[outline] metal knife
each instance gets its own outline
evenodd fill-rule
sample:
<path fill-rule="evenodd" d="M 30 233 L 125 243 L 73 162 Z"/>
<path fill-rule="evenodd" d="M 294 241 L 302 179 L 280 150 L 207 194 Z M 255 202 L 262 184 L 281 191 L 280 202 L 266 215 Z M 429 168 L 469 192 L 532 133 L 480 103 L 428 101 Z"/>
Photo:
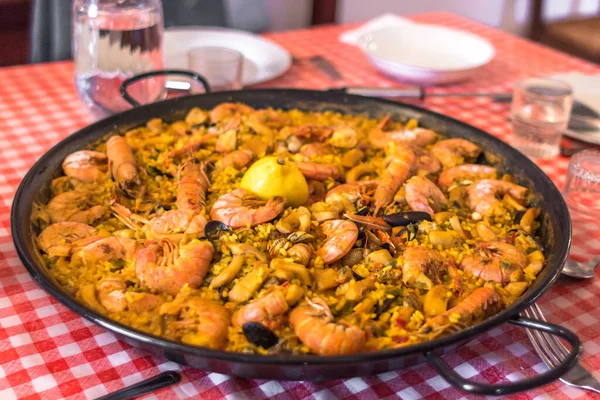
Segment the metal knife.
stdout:
<path fill-rule="evenodd" d="M 573 368 L 559 379 L 568 385 L 580 388 L 594 391 L 600 394 L 600 383 L 591 373 L 578 363 L 577 363 Z"/>
<path fill-rule="evenodd" d="M 343 77 L 337 68 L 326 58 L 322 56 L 313 56 L 308 59 L 314 66 L 326 75 L 333 81 L 343 80 Z"/>

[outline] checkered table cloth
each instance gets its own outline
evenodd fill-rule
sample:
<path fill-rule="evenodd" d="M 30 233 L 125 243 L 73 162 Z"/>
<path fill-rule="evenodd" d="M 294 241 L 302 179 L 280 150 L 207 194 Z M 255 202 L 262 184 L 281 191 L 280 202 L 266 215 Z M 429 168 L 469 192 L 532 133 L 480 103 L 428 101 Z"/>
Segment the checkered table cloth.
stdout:
<path fill-rule="evenodd" d="M 16 399 L 95 398 L 169 369 L 180 370 L 184 379 L 179 385 L 150 394 L 148 399 L 173 399 L 193 397 L 242 399 L 249 398 L 394 398 L 464 398 L 464 394 L 454 389 L 426 364 L 374 376 L 314 383 L 241 379 L 181 366 L 138 350 L 119 340 L 111 333 L 89 322 L 62 306 L 34 283 L 18 258 L 10 236 L 9 215 L 13 196 L 22 178 L 38 157 L 63 138 L 92 121 L 77 97 L 73 83 L 73 66 L 71 61 L 0 69 L 0 400 Z M 437 92 L 507 92 L 516 79 L 573 71 L 599 73 L 597 66 L 448 13 L 432 13 L 414 17 L 417 21 L 444 25 L 481 35 L 493 43 L 497 52 L 495 59 L 468 82 L 431 90 Z M 505 324 L 484 334 L 445 356 L 445 360 L 462 376 L 483 382 L 493 383 L 513 381 L 538 374 L 546 369 L 533 350 L 523 330 Z M 597 305 L 600 294 L 600 281 L 578 281 L 561 278 L 539 302 L 550 321 L 560 323 L 575 331 L 583 341 L 585 350 L 582 364 L 600 378 L 600 309 Z M 327 26 L 313 29 L 265 35 L 301 59 L 316 55 L 324 55 L 338 67 L 345 79 L 340 85 L 389 87 L 399 85 L 377 73 L 357 48 L 338 42 L 340 33 L 355 26 Z M 492 103 L 486 98 L 472 99 L 431 98 L 424 103 L 425 107 L 465 121 L 504 139 L 509 131 L 506 121 L 509 105 Z M 267 87 L 329 88 L 333 84 L 308 62 L 294 64 L 284 76 L 260 86 Z M 600 253 L 600 237 L 591 225 L 575 223 L 573 257 L 584 260 Z M 582 398 L 593 395 L 557 382 L 512 398 Z M 568 161 L 564 157 L 538 163 L 558 186 L 562 187 Z"/>

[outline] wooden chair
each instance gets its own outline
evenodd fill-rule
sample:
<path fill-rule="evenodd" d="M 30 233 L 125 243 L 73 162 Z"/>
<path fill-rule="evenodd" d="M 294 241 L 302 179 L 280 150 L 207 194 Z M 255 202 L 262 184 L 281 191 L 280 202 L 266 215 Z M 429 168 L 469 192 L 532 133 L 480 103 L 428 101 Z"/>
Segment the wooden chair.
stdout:
<path fill-rule="evenodd" d="M 600 63 L 600 16 L 596 17 L 582 17 L 567 19 L 549 23 L 545 23 L 542 16 L 544 4 L 544 0 L 533 0 L 532 21 L 530 32 L 530 38 L 557 49 L 574 55 L 596 63 Z"/>

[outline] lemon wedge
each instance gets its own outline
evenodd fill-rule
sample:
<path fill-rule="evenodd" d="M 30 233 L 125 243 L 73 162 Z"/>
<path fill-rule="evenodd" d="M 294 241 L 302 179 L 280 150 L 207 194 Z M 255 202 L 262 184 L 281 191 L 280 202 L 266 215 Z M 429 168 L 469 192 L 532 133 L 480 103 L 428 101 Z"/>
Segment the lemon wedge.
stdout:
<path fill-rule="evenodd" d="M 251 192 L 263 200 L 267 200 L 273 197 L 281 196 L 286 198 L 288 206 L 297 207 L 305 204 L 308 199 L 309 191 L 307 183 L 305 178 L 299 169 L 292 163 L 279 157 L 269 156 L 261 159 L 254 163 L 247 171 L 243 177 L 241 182 L 240 187 Z"/>

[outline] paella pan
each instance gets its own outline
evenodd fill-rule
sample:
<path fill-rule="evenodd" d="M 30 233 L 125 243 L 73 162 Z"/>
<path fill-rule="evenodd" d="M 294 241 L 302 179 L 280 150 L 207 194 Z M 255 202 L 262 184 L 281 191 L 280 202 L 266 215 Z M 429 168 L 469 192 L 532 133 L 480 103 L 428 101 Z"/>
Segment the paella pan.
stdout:
<path fill-rule="evenodd" d="M 569 220 L 553 219 L 550 208 L 564 212 L 562 201 L 544 204 L 558 194 L 547 178 L 526 159 L 493 138 L 461 123 L 412 107 L 358 97 L 306 91 L 251 91 L 173 100 L 129 111 L 132 120 L 110 119 L 81 134 L 86 143 L 66 144 L 48 153 L 54 161 L 29 198 L 24 221 L 34 230 L 19 251 L 38 281 L 73 308 L 144 346 L 160 347 L 171 359 L 205 368 L 242 375 L 299 379 L 353 375 L 398 367 L 422 353 L 453 343 L 507 320 L 535 298 L 556 278 L 570 240 L 557 241 Z M 53 240 L 47 232 L 54 224 L 88 225 L 79 245 Z M 168 268 L 193 259 L 196 271 L 183 279 Z M 532 170 L 509 169 L 506 157 L 515 158 Z M 67 202 L 88 191 L 79 208 L 62 207 Z M 389 135 L 409 131 L 414 143 Z M 271 144 L 251 139 L 261 135 L 273 135 Z M 482 188 L 494 187 L 491 197 L 473 189 Z M 83 155 L 97 157 L 79 169 Z M 369 366 L 359 365 L 361 359 L 374 361 Z M 32 260 L 37 245 L 42 254 Z M 561 329 L 557 333 L 577 340 Z M 577 358 L 577 345 L 569 362 Z"/>

